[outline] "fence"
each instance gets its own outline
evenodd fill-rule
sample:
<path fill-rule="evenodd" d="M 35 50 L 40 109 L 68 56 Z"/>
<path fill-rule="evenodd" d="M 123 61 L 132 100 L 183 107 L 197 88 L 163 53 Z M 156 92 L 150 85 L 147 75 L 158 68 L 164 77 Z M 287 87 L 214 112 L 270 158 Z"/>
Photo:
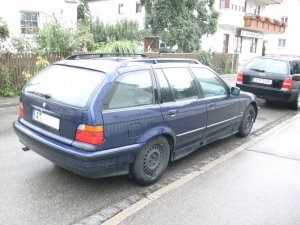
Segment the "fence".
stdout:
<path fill-rule="evenodd" d="M 30 74 L 34 74 L 36 70 L 36 65 L 38 54 L 20 53 L 14 54 L 12 53 L 8 54 L 0 55 L 0 91 L 3 86 L 4 80 L 4 68 L 10 68 L 14 70 L 13 77 L 13 84 L 19 84 L 23 82 L 24 76 L 24 71 Z M 238 64 L 238 54 L 229 54 L 213 53 L 213 64 L 217 69 L 221 68 L 219 71 L 225 72 L 225 69 L 236 69 Z M 199 60 L 199 53 L 164 53 L 158 54 L 160 53 L 146 53 L 146 55 L 150 57 L 169 58 L 189 58 Z M 51 64 L 52 63 L 61 60 L 62 56 L 52 54 L 46 56 L 47 61 Z"/>
<path fill-rule="evenodd" d="M 11 69 L 14 71 L 13 76 L 13 84 L 19 84 L 23 82 L 24 76 L 24 72 L 26 72 L 30 74 L 34 74 L 37 68 L 36 65 L 38 55 L 36 54 L 24 53 L 10 53 L 6 54 L 0 55 L 0 90 L 2 86 L 3 88 L 4 76 L 4 69 L 7 68 Z M 56 55 L 52 54 L 54 55 L 47 55 L 46 58 L 47 60 L 50 64 L 61 59 L 60 55 Z"/>

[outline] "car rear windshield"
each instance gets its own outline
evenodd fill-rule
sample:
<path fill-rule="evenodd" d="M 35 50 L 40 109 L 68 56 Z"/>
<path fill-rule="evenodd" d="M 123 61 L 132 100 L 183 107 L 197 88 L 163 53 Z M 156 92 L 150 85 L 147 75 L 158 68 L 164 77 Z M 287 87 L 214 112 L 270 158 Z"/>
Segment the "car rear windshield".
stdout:
<path fill-rule="evenodd" d="M 67 66 L 57 65 L 53 65 L 48 67 L 42 71 L 27 83 L 23 91 L 38 96 L 43 97 L 52 101 L 77 107 L 86 107 L 87 104 L 97 86 L 101 84 L 105 76 L 102 72 L 79 68 Z"/>
<path fill-rule="evenodd" d="M 254 58 L 247 64 L 245 68 L 259 72 L 265 72 L 281 74 L 286 75 L 288 74 L 288 62 L 286 61 L 273 59 L 261 58 Z"/>

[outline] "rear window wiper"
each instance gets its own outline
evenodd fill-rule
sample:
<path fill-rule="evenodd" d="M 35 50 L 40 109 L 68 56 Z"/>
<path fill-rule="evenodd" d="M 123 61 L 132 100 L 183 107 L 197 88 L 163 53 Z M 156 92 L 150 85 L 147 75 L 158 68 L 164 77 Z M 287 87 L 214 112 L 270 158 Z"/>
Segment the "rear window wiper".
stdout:
<path fill-rule="evenodd" d="M 48 94 L 41 93 L 34 91 L 27 91 L 27 93 L 33 94 L 38 96 L 43 97 L 46 99 L 48 99 L 52 97 Z"/>
<path fill-rule="evenodd" d="M 254 68 L 248 68 L 251 70 L 259 72 L 265 72 L 265 70 L 258 69 Z"/>

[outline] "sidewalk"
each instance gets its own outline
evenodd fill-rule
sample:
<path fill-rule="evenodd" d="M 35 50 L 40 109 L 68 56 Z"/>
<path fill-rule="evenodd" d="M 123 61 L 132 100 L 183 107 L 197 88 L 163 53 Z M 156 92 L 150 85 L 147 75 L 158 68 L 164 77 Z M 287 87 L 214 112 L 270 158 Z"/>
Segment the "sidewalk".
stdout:
<path fill-rule="evenodd" d="M 140 224 L 147 225 L 165 225 L 169 224 L 176 225 L 186 224 L 226 225 L 300 225 L 300 116 L 298 115 L 281 125 L 280 125 L 264 135 L 256 142 L 242 149 L 237 154 L 221 163 L 212 166 L 204 172 L 200 173 L 192 180 L 160 197 L 151 199 L 148 195 L 146 199 L 148 202 L 138 209 L 134 209 L 134 205 L 127 210 L 128 214 L 122 217 L 117 215 L 103 224 L 119 223 L 123 225 L 136 225 Z"/>
<path fill-rule="evenodd" d="M 10 107 L 13 106 L 17 106 L 19 103 L 19 96 L 13 97 L 4 97 L 0 96 L 0 108 Z"/>

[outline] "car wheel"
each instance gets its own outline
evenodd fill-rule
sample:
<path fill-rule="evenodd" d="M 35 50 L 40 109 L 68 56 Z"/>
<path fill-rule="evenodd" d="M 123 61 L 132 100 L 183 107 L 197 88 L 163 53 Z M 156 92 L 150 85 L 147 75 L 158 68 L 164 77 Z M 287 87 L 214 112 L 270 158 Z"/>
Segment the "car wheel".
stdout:
<path fill-rule="evenodd" d="M 299 110 L 300 108 L 300 95 L 299 92 L 293 102 L 291 102 L 291 108 L 295 110 Z"/>
<path fill-rule="evenodd" d="M 159 179 L 166 169 L 169 161 L 170 151 L 170 146 L 167 140 L 163 137 L 158 137 L 153 139 L 146 144 L 137 155 L 135 160 L 133 164 L 132 164 L 130 177 L 134 179 L 138 183 L 142 185 L 149 185 L 155 183 Z"/>
<path fill-rule="evenodd" d="M 239 130 L 237 134 L 237 135 L 241 137 L 245 137 L 249 135 L 253 126 L 254 121 L 256 112 L 255 111 L 254 107 L 251 105 L 249 105 L 245 113 L 242 121 L 240 125 Z"/>

